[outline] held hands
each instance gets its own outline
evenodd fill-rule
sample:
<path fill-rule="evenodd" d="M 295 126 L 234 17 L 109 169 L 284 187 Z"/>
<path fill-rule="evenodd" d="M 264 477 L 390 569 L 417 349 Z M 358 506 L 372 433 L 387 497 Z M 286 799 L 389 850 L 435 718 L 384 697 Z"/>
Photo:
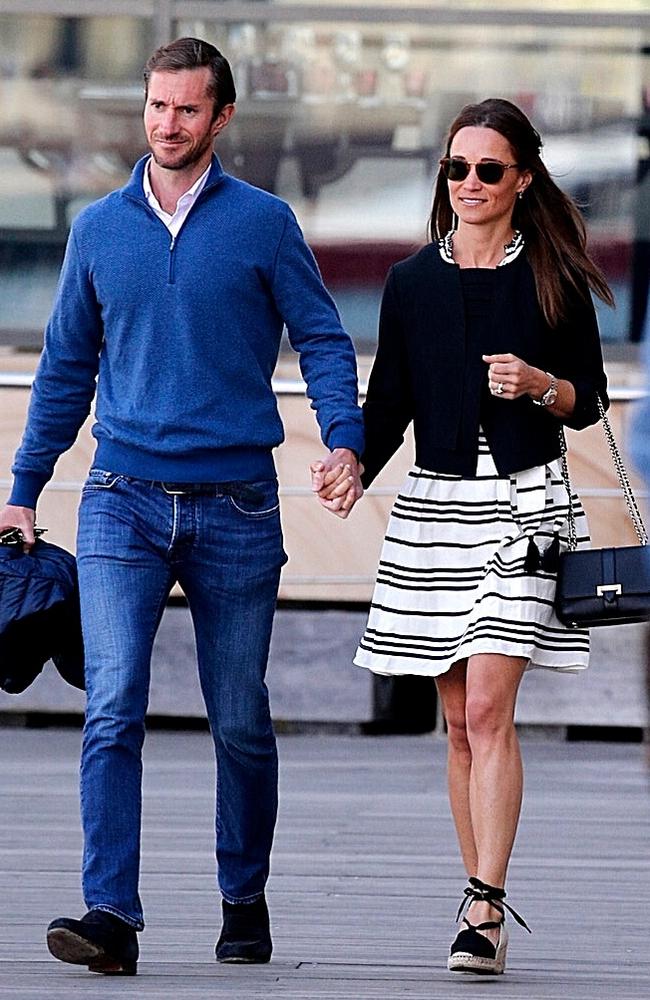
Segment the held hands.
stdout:
<path fill-rule="evenodd" d="M 310 466 L 312 481 L 312 491 L 317 494 L 320 504 L 339 517 L 347 518 L 355 503 L 364 494 L 360 479 L 362 468 L 358 463 L 355 454 L 348 449 L 339 448 L 331 452 L 325 459 L 313 462 Z"/>
<path fill-rule="evenodd" d="M 505 400 L 513 400 L 528 393 L 533 399 L 539 399 L 549 387 L 549 378 L 544 372 L 527 364 L 512 354 L 506 354 L 483 355 L 481 359 L 488 364 L 488 385 L 491 394 Z"/>
<path fill-rule="evenodd" d="M 7 504 L 0 512 L 0 532 L 13 528 L 19 528 L 24 537 L 23 551 L 28 552 L 35 542 L 34 528 L 35 522 L 35 511 L 30 508 L 12 505 Z"/>

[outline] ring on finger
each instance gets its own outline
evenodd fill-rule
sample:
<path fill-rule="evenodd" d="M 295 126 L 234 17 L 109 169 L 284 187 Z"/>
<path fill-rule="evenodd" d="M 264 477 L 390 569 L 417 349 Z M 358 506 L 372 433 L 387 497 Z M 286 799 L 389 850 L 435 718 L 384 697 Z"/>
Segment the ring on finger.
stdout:
<path fill-rule="evenodd" d="M 504 390 L 504 383 L 502 382 L 497 382 L 494 389 L 492 394 L 499 395 L 503 394 Z"/>

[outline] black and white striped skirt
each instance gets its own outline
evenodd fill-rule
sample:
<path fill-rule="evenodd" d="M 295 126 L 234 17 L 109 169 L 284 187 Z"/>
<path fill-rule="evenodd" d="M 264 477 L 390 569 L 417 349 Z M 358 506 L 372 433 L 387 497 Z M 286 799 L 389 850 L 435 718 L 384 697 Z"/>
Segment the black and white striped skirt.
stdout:
<path fill-rule="evenodd" d="M 559 622 L 553 608 L 556 580 L 557 537 L 562 551 L 567 545 L 568 500 L 559 461 L 500 478 L 485 440 L 481 434 L 476 477 L 467 478 L 438 474 L 414 466 L 394 504 L 384 541 L 368 623 L 353 662 L 381 675 L 411 674 L 435 676 L 448 670 L 456 661 L 478 653 L 496 653 L 528 659 L 528 667 L 570 671 L 585 669 L 588 661 L 589 631 L 568 629 Z M 578 496 L 573 497 L 579 546 L 589 545 L 587 521 Z"/>

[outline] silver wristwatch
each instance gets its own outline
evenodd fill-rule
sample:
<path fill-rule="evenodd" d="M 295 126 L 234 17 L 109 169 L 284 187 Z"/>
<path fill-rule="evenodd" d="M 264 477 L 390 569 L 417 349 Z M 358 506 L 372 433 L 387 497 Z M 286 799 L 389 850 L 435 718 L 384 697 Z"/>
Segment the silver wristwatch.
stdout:
<path fill-rule="evenodd" d="M 532 400 L 535 405 L 544 406 L 552 406 L 556 401 L 558 393 L 558 382 L 557 378 L 547 371 L 545 374 L 551 379 L 550 385 L 539 400 L 533 398 Z"/>

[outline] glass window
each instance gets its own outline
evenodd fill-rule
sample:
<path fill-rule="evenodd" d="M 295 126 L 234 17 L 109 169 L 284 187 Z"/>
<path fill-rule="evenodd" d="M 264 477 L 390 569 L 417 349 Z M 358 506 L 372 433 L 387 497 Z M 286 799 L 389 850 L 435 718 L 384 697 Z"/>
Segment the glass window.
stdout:
<path fill-rule="evenodd" d="M 508 97 L 523 107 L 544 136 L 546 161 L 560 184 L 583 206 L 592 246 L 616 292 L 617 311 L 601 310 L 603 340 L 612 345 L 639 336 L 646 310 L 650 256 L 650 61 L 646 22 L 649 0 L 548 0 L 541 11 L 537 0 L 458 0 L 453 6 L 434 0 L 411 0 L 409 20 L 396 20 L 397 0 L 364 0 L 354 21 L 337 18 L 338 0 L 326 0 L 320 21 L 307 16 L 301 1 L 251 4 L 249 22 L 236 21 L 238 5 L 213 5 L 219 17 L 181 17 L 169 26 L 171 36 L 190 34 L 208 38 L 224 50 L 234 66 L 239 112 L 216 146 L 228 170 L 287 199 L 295 209 L 351 333 L 363 351 L 373 351 L 380 293 L 389 266 L 425 241 L 432 185 L 446 127 L 464 103 L 493 95 Z M 51 15 L 0 14 L 0 343 L 40 344 L 70 221 L 83 204 L 122 184 L 143 149 L 141 69 L 154 44 L 154 22 L 148 16 L 56 16 L 56 0 Z M 212 5 L 188 2 L 187 11 L 206 10 Z"/>

